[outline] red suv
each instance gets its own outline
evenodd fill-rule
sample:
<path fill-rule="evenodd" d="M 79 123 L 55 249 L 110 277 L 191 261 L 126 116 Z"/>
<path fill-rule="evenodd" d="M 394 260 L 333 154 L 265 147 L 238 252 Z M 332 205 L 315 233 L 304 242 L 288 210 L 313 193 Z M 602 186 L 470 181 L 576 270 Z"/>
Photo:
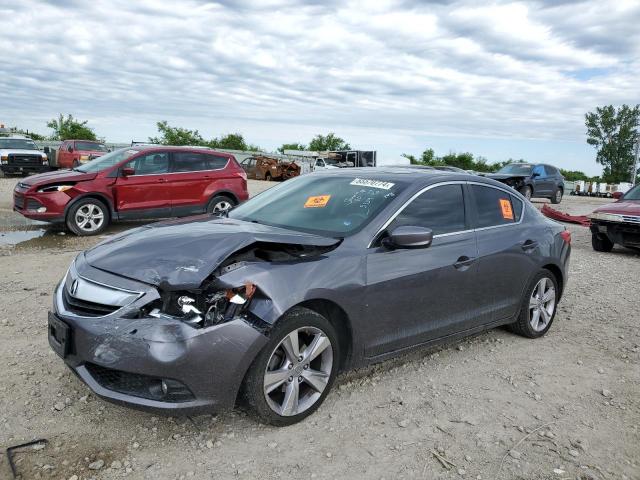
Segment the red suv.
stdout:
<path fill-rule="evenodd" d="M 177 217 L 207 212 L 211 213 L 223 211 L 248 198 L 246 175 L 232 155 L 201 148 L 140 145 L 117 150 L 71 170 L 50 172 L 28 177 L 18 184 L 14 191 L 14 210 L 28 218 L 43 221 L 66 223 L 69 229 L 79 235 L 94 235 L 99 233 L 113 220 L 128 219 Z"/>
<path fill-rule="evenodd" d="M 59 168 L 75 168 L 87 162 L 104 155 L 109 151 L 107 147 L 103 143 L 86 140 L 65 140 L 59 147 L 57 154 L 57 164 Z"/>

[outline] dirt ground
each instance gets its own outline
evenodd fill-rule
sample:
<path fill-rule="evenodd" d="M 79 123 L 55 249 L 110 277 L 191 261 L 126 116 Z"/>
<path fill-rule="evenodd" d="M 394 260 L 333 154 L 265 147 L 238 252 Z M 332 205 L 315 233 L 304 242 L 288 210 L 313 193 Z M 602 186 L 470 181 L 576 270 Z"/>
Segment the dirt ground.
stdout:
<path fill-rule="evenodd" d="M 530 340 L 496 329 L 438 350 L 426 350 L 341 376 L 321 409 L 301 424 L 281 429 L 262 426 L 240 411 L 188 418 L 159 417 L 110 404 L 95 397 L 48 347 L 46 313 L 52 301 L 52 291 L 75 255 L 101 238 L 78 238 L 26 222 L 11 211 L 11 192 L 16 179 L 0 178 L 0 289 L 3 301 L 0 316 L 0 444 L 2 448 L 39 438 L 49 439 L 45 448 L 27 448 L 15 454 L 17 467 L 23 478 L 82 479 L 284 478 L 419 479 L 640 479 L 640 297 L 639 292 L 640 254 L 619 247 L 609 254 L 593 252 L 587 228 L 571 225 L 573 248 L 569 282 L 550 333 L 540 340 Z M 584 214 L 608 200 L 566 197 L 558 208 L 569 213 Z M 0 460 L 0 478 L 11 478 L 7 458 Z M 251 182 L 252 193 L 269 186 L 263 182 Z M 110 234 L 133 225 L 126 224 L 110 228 Z"/>

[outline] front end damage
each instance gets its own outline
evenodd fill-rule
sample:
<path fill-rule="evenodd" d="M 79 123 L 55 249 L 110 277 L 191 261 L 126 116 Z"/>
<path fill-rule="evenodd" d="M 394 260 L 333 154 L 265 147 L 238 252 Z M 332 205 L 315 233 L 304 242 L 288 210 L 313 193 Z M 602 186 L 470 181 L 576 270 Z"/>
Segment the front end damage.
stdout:
<path fill-rule="evenodd" d="M 54 311 L 49 314 L 49 340 L 52 347 L 75 373 L 98 395 L 110 401 L 144 409 L 191 413 L 225 409 L 233 406 L 244 376 L 256 355 L 267 342 L 271 325 L 283 313 L 279 303 L 272 301 L 273 287 L 269 282 L 268 269 L 278 265 L 315 259 L 334 247 L 256 242 L 233 253 L 210 273 L 197 288 L 184 282 L 169 283 L 166 278 L 154 285 L 97 268 L 88 263 L 83 253 L 78 256 L 55 292 Z"/>

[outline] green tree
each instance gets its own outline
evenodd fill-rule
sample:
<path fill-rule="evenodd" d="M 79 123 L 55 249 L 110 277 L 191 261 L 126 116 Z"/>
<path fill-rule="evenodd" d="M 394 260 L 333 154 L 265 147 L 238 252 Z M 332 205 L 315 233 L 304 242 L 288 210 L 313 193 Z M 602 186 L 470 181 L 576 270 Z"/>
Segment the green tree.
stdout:
<path fill-rule="evenodd" d="M 282 146 L 278 148 L 278 151 L 283 154 L 285 150 L 306 150 L 307 148 L 306 146 L 300 143 L 294 142 L 296 143 L 286 143 L 282 145 Z"/>
<path fill-rule="evenodd" d="M 590 177 L 587 176 L 584 172 L 580 171 L 572 171 L 563 169 L 559 169 L 561 174 L 566 179 L 564 180 L 572 181 L 576 181 L 580 180 L 589 181 Z"/>
<path fill-rule="evenodd" d="M 207 143 L 197 130 L 190 130 L 179 127 L 173 127 L 169 126 L 167 121 L 160 121 L 156 124 L 160 136 L 156 137 L 150 137 L 149 142 L 157 144 L 167 145 L 182 146 L 186 145 L 203 146 L 207 145 Z"/>
<path fill-rule="evenodd" d="M 311 151 L 325 151 L 348 150 L 351 148 L 349 144 L 345 142 L 342 138 L 336 136 L 335 133 L 331 132 L 325 136 L 320 134 L 314 137 L 309 144 L 308 149 Z"/>
<path fill-rule="evenodd" d="M 53 140 L 65 140 L 69 139 L 92 140 L 97 140 L 94 130 L 87 126 L 88 121 L 81 121 L 74 119 L 72 115 L 68 114 L 66 118 L 61 113 L 57 119 L 52 119 L 47 123 L 47 127 L 51 128 L 54 132 L 51 138 Z"/>
<path fill-rule="evenodd" d="M 595 112 L 590 112 L 585 115 L 585 123 L 587 130 L 587 143 L 591 145 L 597 150 L 596 161 L 604 167 L 602 176 L 605 182 L 615 183 L 630 180 L 634 159 L 634 147 L 639 138 L 638 126 L 640 125 L 640 104 L 633 107 L 625 105 L 617 108 L 612 105 L 597 107 Z"/>
<path fill-rule="evenodd" d="M 259 146 L 247 144 L 242 134 L 238 133 L 232 133 L 226 135 L 219 138 L 214 138 L 210 141 L 206 143 L 212 148 L 216 148 L 233 150 L 250 151 L 257 151 L 261 150 Z"/>

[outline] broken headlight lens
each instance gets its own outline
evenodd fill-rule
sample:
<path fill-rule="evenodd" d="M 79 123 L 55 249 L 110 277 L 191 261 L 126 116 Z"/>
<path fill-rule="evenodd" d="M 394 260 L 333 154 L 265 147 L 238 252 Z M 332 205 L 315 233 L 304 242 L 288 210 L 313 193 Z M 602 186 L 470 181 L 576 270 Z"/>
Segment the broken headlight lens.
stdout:
<path fill-rule="evenodd" d="M 242 312 L 248 305 L 256 290 L 255 285 L 248 283 L 241 287 L 230 289 L 223 289 L 211 292 L 168 292 L 162 295 L 162 306 L 158 305 L 149 312 L 149 316 L 159 318 L 163 317 L 167 318 L 178 319 L 194 327 L 206 327 L 230 321 Z"/>

